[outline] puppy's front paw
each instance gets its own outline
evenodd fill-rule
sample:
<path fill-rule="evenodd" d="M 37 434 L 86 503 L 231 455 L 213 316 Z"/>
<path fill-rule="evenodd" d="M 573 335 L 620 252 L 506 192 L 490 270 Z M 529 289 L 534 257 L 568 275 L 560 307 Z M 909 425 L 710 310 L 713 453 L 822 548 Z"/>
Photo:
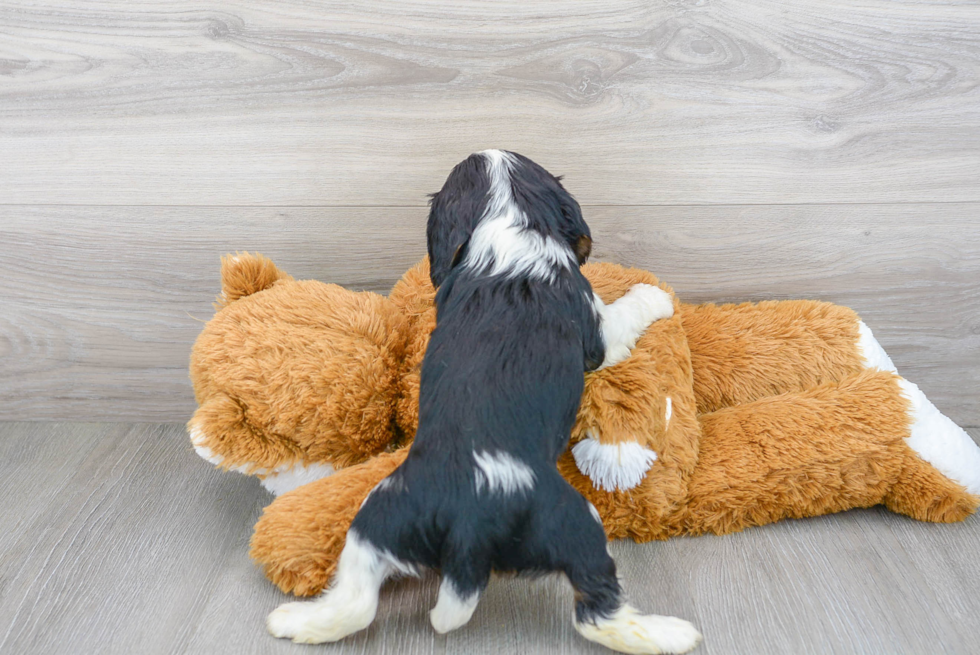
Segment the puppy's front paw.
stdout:
<path fill-rule="evenodd" d="M 300 643 L 322 643 L 322 641 L 314 638 L 312 629 L 317 623 L 316 618 L 317 608 L 315 603 L 307 602 L 291 602 L 282 605 L 268 615 L 266 622 L 266 626 L 269 633 L 278 638 L 288 638 Z"/>
<path fill-rule="evenodd" d="M 633 286 L 626 295 L 634 298 L 633 302 L 642 322 L 647 325 L 659 320 L 672 317 L 674 312 L 674 305 L 672 296 L 661 288 L 650 285 L 640 283 Z"/>

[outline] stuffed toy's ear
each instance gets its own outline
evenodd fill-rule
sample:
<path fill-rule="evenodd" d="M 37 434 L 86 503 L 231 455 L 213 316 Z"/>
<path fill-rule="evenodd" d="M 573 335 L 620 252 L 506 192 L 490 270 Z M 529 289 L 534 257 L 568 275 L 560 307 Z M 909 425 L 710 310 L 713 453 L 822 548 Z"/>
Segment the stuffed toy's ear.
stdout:
<path fill-rule="evenodd" d="M 220 296 L 216 299 L 215 308 L 219 310 L 240 298 L 256 293 L 270 287 L 280 280 L 292 280 L 293 278 L 281 270 L 269 259 L 258 253 L 254 254 L 245 252 L 225 255 L 221 259 L 221 277 L 222 291 Z"/>

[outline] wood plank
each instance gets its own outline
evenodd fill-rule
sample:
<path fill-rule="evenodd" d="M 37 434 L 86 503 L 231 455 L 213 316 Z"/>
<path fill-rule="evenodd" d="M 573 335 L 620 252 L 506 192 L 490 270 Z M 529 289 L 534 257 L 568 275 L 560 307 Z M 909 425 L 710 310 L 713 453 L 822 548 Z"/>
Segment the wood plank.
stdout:
<path fill-rule="evenodd" d="M 265 252 L 294 275 L 340 282 L 352 288 L 387 292 L 398 275 L 424 256 L 424 213 L 417 210 L 182 208 L 17 208 L 0 208 L 0 269 L 9 282 L 0 289 L 0 371 L 0 417 L 7 419 L 65 418 L 187 420 L 194 407 L 187 371 L 190 348 L 205 321 L 213 315 L 211 304 L 220 289 L 219 258 L 222 253 L 245 250 Z"/>
<path fill-rule="evenodd" d="M 384 293 L 424 252 L 424 208 L 138 208 L 46 207 L 0 207 L 0 346 L 0 419 L 186 420 L 195 408 L 186 370 L 191 344 L 213 312 L 210 303 L 219 290 L 218 256 L 234 250 L 261 250 L 298 278 L 314 278 Z M 980 425 L 980 225 L 978 204 L 680 207 L 585 207 L 596 241 L 596 259 L 648 268 L 664 278 L 688 302 L 811 297 L 848 305 L 860 312 L 905 376 L 920 385 L 943 411 L 962 425 Z"/>
<path fill-rule="evenodd" d="M 222 474 L 195 457 L 181 426 L 100 426 L 96 429 L 68 424 L 48 426 L 44 449 L 34 449 L 29 443 L 38 439 L 36 426 L 3 425 L 0 442 L 28 450 L 28 454 L 17 464 L 3 460 L 3 474 L 30 471 L 57 494 L 38 494 L 32 507 L 2 514 L 3 534 L 11 532 L 13 520 L 19 522 L 0 559 L 0 576 L 4 581 L 0 605 L 0 653 L 62 653 L 68 643 L 76 653 L 174 652 L 169 645 L 182 642 L 228 558 L 243 558 L 248 530 L 267 498 L 250 479 Z M 53 467 L 74 469 L 66 484 L 42 475 Z M 54 444 L 63 446 L 60 455 L 49 451 Z"/>
<path fill-rule="evenodd" d="M 555 9 L 513 0 L 446 8 L 445 0 L 251 3 L 240 0 L 131 3 L 113 0 L 37 3 L 14 0 L 0 3 L 0 139 L 0 203 L 118 204 L 423 205 L 424 194 L 438 188 L 450 167 L 469 152 L 493 146 L 518 150 L 563 175 L 585 204 L 640 204 L 979 201 L 980 192 L 980 5 L 967 1 L 920 2 L 880 0 L 785 4 L 776 0 L 721 0 L 712 3 L 572 0 Z"/>
<path fill-rule="evenodd" d="M 0 518 L 0 651 L 30 655 L 70 650 L 74 653 L 306 654 L 311 648 L 269 638 L 262 627 L 265 614 L 285 599 L 247 559 L 247 538 L 262 507 L 270 498 L 253 479 L 212 469 L 193 454 L 180 425 L 44 424 L 0 423 L 0 475 L 14 493 Z M 706 637 L 697 654 L 751 653 L 968 652 L 980 636 L 974 617 L 980 612 L 980 518 L 950 525 L 920 523 L 877 507 L 813 519 L 786 521 L 723 537 L 680 538 L 656 543 L 613 542 L 610 547 L 632 603 L 645 610 L 681 616 L 694 621 Z M 318 650 L 334 654 L 381 654 L 607 653 L 577 636 L 571 626 L 572 592 L 563 578 L 493 578 L 470 624 L 451 634 L 438 637 L 429 626 L 426 613 L 436 598 L 436 578 L 401 580 L 386 585 L 376 622 L 365 632 Z"/>

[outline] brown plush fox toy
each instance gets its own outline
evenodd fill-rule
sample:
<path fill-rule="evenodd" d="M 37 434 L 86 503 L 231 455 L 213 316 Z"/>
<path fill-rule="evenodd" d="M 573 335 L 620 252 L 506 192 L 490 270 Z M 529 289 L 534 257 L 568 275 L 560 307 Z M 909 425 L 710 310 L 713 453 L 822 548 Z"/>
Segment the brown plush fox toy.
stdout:
<path fill-rule="evenodd" d="M 879 504 L 922 521 L 960 522 L 980 505 L 980 448 L 911 383 L 898 376 L 891 361 L 853 310 L 822 302 L 788 301 L 733 305 L 686 305 L 675 300 L 674 316 L 652 324 L 626 361 L 588 375 L 569 450 L 559 461 L 560 472 L 597 507 L 609 537 L 644 541 L 684 534 L 727 533 L 789 517 L 800 518 Z M 199 407 L 188 425 L 195 450 L 211 463 L 258 477 L 277 496 L 256 525 L 250 552 L 281 590 L 307 596 L 319 592 L 330 578 L 351 521 L 369 491 L 401 463 L 416 430 L 420 365 L 435 320 L 434 295 L 425 261 L 410 269 L 386 297 L 314 281 L 295 281 L 266 258 L 246 253 L 224 258 L 218 311 L 197 340 L 191 358 L 191 375 Z M 606 263 L 582 267 L 594 290 L 609 304 L 640 281 L 672 291 L 649 273 Z"/>

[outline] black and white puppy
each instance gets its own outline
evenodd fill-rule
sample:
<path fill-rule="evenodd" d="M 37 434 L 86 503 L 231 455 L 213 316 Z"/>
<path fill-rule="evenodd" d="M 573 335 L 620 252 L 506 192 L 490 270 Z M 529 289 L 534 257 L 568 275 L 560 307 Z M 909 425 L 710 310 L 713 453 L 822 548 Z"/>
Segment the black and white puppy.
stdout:
<path fill-rule="evenodd" d="M 683 653 L 695 647 L 701 636 L 689 622 L 674 618 L 640 614 L 626 603 L 596 509 L 558 474 L 555 462 L 567 446 L 584 386 L 583 373 L 624 360 L 650 322 L 673 315 L 670 295 L 650 285 L 637 285 L 618 301 L 605 307 L 578 268 L 590 254 L 591 236 L 578 204 L 555 177 L 521 154 L 492 150 L 472 155 L 454 168 L 441 191 L 433 196 L 427 232 L 432 281 L 436 286 L 437 323 L 422 364 L 418 431 L 405 462 L 369 494 L 350 527 L 332 586 L 317 601 L 285 604 L 270 614 L 266 625 L 273 635 L 310 643 L 338 640 L 369 625 L 375 616 L 381 584 L 392 574 L 416 574 L 423 568 L 440 569 L 442 577 L 437 603 L 429 618 L 440 634 L 461 627 L 471 618 L 492 571 L 565 573 L 576 591 L 575 627 L 585 638 L 627 653 Z"/>

